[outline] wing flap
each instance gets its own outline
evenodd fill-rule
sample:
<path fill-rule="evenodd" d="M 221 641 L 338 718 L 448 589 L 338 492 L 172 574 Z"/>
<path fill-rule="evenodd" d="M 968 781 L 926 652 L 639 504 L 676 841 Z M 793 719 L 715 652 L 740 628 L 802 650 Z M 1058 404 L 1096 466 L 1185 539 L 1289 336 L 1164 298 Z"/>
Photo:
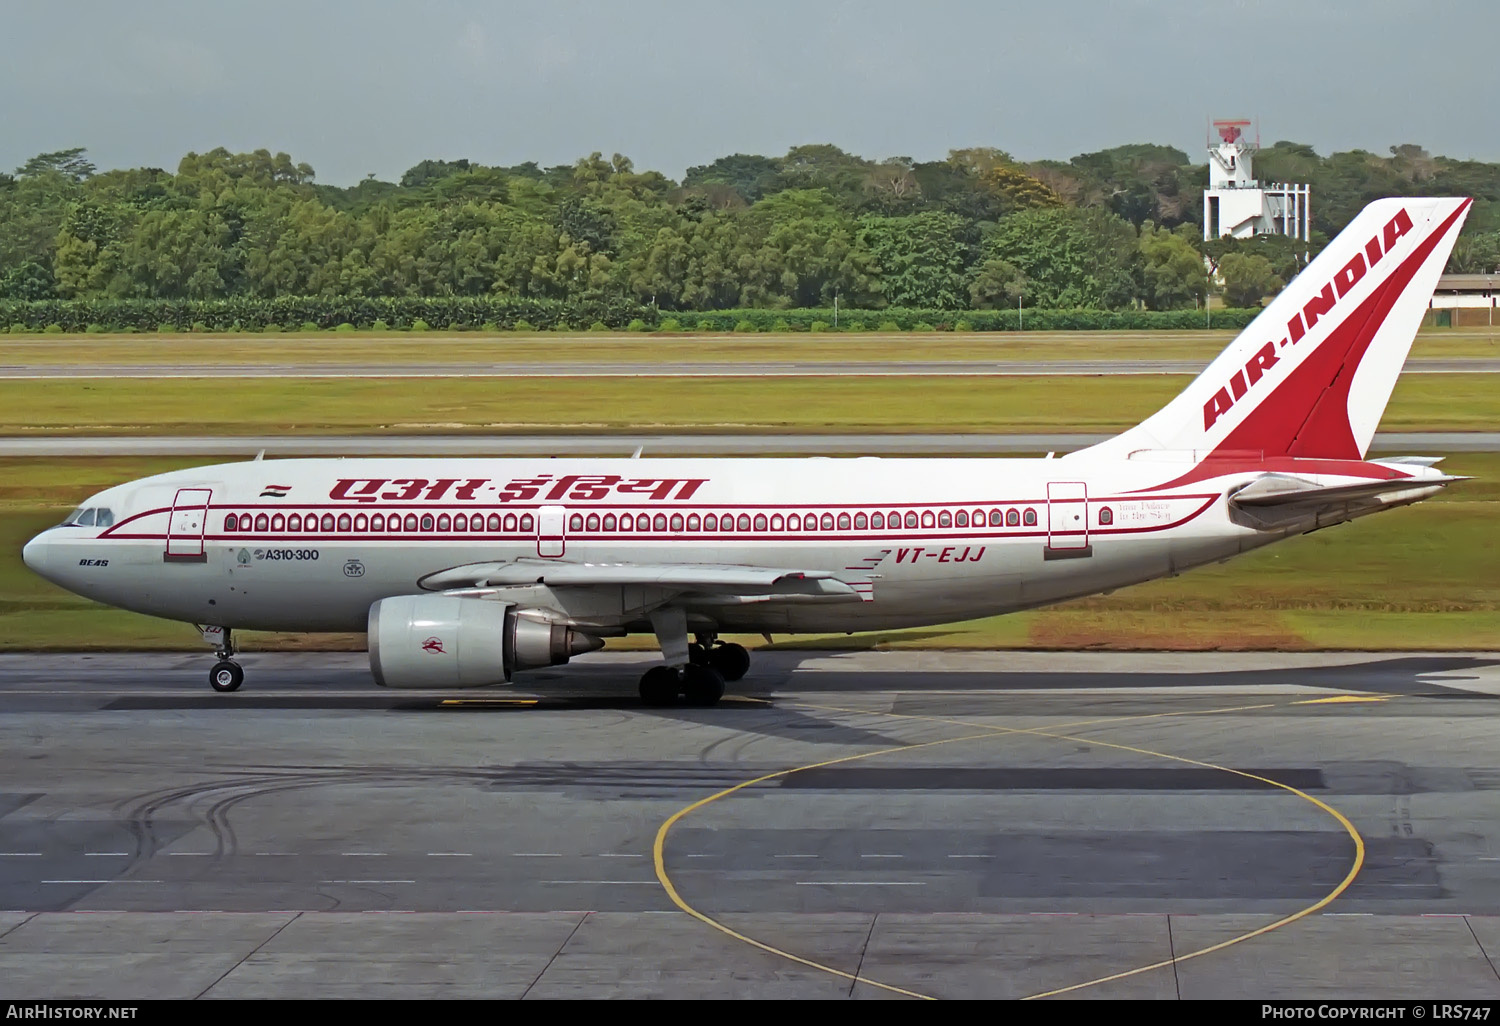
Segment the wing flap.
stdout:
<path fill-rule="evenodd" d="M 870 601 L 873 597 L 873 584 L 868 577 L 844 572 L 721 564 L 643 564 L 639 563 L 597 564 L 534 560 L 466 564 L 426 575 L 417 582 L 426 591 L 443 591 L 539 585 L 554 587 L 655 586 L 686 593 L 702 593 L 693 600 L 705 604 L 739 604 L 774 601 Z"/>

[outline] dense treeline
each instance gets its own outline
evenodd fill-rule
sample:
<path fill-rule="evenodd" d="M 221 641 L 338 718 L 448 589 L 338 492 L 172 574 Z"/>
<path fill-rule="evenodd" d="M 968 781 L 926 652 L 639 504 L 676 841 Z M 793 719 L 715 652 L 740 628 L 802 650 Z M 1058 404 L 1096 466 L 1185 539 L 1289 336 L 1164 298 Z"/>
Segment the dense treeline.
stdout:
<path fill-rule="evenodd" d="M 293 297 L 270 299 L 241 297 L 218 300 L 0 300 L 0 332 L 45 333 L 216 331 L 257 332 L 342 330 L 411 331 L 454 331 L 618 330 L 665 332 L 764 332 L 891 331 L 1158 330 L 1244 327 L 1257 309 L 1174 310 L 1004 309 L 969 311 L 889 307 L 876 311 L 816 309 L 756 309 L 678 312 L 620 302 L 528 300 L 486 297 Z"/>
<path fill-rule="evenodd" d="M 993 148 L 957 149 L 942 161 L 866 160 L 829 145 L 807 145 L 778 158 L 737 154 L 688 171 L 681 182 L 596 153 L 571 165 L 492 167 L 460 161 L 422 161 L 393 183 L 370 178 L 348 189 L 316 184 L 312 167 L 270 152 L 187 154 L 173 173 L 149 168 L 98 172 L 81 149 L 40 155 L 0 180 L 0 300 L 71 301 L 51 308 L 75 322 L 128 327 L 132 300 L 208 304 L 162 315 L 161 323 L 229 320 L 244 326 L 393 322 L 567 324 L 655 322 L 688 311 L 777 310 L 849 309 L 921 311 L 919 323 L 955 319 L 951 312 L 1026 308 L 1169 311 L 1198 309 L 1212 289 L 1231 307 L 1253 307 L 1296 272 L 1305 247 L 1272 237 L 1247 243 L 1202 242 L 1200 220 L 1206 169 L 1172 147 L 1137 145 L 1026 165 Z M 1314 250 L 1372 198 L 1400 193 L 1473 195 L 1478 202 L 1450 265 L 1455 270 L 1492 270 L 1500 263 L 1500 165 L 1435 158 L 1412 146 L 1393 147 L 1387 159 L 1359 151 L 1323 157 L 1301 144 L 1278 143 L 1257 157 L 1261 176 L 1313 184 Z M 328 304 L 277 306 L 308 297 L 366 302 L 349 313 Z M 403 301 L 470 301 L 417 313 Z"/>

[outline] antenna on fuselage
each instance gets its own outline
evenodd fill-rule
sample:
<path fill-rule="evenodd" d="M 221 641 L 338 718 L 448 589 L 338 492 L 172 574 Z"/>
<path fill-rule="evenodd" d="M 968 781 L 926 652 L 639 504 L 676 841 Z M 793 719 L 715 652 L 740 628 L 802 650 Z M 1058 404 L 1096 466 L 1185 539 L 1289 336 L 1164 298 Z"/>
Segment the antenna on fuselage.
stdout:
<path fill-rule="evenodd" d="M 642 455 L 644 449 L 644 445 L 638 445 L 630 457 L 632 459 L 639 459 Z"/>
<path fill-rule="evenodd" d="M 262 461 L 265 454 L 266 450 L 263 448 L 259 450 L 253 460 L 257 462 Z"/>

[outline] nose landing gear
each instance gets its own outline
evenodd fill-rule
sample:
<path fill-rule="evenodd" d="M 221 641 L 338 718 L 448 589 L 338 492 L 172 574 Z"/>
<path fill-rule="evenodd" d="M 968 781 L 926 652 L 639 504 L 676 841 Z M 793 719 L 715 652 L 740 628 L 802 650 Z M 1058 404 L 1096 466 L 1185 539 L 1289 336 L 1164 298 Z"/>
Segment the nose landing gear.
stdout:
<path fill-rule="evenodd" d="M 226 693 L 236 691 L 244 681 L 244 672 L 242 667 L 232 659 L 234 651 L 231 629 L 213 626 L 200 626 L 200 631 L 205 642 L 214 646 L 218 660 L 209 672 L 209 684 L 217 692 Z"/>

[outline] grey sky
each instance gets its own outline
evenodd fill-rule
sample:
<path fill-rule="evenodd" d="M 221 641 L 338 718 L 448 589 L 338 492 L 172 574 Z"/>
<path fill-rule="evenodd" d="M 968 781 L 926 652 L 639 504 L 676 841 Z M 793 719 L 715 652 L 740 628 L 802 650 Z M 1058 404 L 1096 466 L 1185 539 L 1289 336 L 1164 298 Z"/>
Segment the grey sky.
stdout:
<path fill-rule="evenodd" d="M 320 181 L 348 185 L 370 172 L 391 180 L 420 159 L 468 157 L 486 163 L 569 163 L 595 149 L 680 178 L 686 167 L 736 152 L 779 155 L 796 143 L 831 142 L 867 157 L 939 158 L 953 147 L 992 144 L 1023 159 L 1058 158 L 1128 142 L 1174 143 L 1199 159 L 1208 116 L 1259 116 L 1263 142 L 1292 138 L 1327 152 L 1413 142 L 1450 156 L 1500 161 L 1495 115 L 1494 5 L 1484 0 L 1036 0 L 1020 3 L 972 0 L 627 0 L 302 2 L 219 0 L 109 2 L 0 0 L 0 169 L 9 170 L 33 154 L 82 144 L 99 167 L 173 167 L 188 150 L 269 148 L 314 165 Z"/>

